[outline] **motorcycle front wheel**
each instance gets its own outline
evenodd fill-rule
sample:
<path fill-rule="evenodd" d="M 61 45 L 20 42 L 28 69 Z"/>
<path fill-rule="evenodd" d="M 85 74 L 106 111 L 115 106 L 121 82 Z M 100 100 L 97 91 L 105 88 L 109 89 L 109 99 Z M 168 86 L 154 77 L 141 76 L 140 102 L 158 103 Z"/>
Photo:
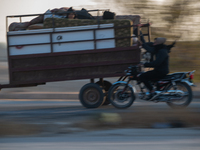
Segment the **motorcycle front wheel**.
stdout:
<path fill-rule="evenodd" d="M 172 96 L 175 98 L 171 98 L 171 100 L 167 102 L 168 105 L 173 108 L 182 108 L 186 107 L 191 103 L 193 96 L 191 87 L 187 84 L 182 82 L 178 82 L 174 87 L 174 85 L 170 85 L 167 89 L 168 90 L 176 90 L 181 91 L 183 92 L 179 94 L 178 92 L 177 96 Z"/>
<path fill-rule="evenodd" d="M 128 86 L 126 85 L 128 84 L 122 83 L 118 83 L 116 84 L 111 86 L 109 91 L 108 94 L 108 98 L 110 102 L 113 106 L 117 108 L 122 109 L 130 107 L 133 103 L 135 99 L 134 91 L 133 91 L 132 87 Z"/>

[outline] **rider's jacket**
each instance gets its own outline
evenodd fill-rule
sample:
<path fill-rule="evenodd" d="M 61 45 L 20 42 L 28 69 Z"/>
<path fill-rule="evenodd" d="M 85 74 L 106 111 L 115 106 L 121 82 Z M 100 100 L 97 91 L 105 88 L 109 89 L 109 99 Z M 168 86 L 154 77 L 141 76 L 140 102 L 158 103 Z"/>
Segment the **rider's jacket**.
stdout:
<path fill-rule="evenodd" d="M 169 72 L 169 58 L 168 51 L 167 47 L 163 44 L 156 45 L 152 47 L 151 47 L 144 43 L 143 46 L 143 48 L 147 50 L 148 52 L 153 53 L 155 54 L 156 58 L 154 61 L 147 63 L 144 64 L 145 67 L 150 67 L 155 68 L 153 69 L 159 73 L 166 74 L 170 73 Z"/>

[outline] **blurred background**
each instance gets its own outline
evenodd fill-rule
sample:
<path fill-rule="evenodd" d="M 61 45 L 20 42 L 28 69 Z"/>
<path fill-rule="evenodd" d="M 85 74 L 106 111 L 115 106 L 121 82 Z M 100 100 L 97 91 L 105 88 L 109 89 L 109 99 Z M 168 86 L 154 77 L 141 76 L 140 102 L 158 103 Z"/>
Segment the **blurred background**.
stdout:
<path fill-rule="evenodd" d="M 84 8 L 88 10 L 95 9 L 109 9 L 114 12 L 118 15 L 140 15 L 142 19 L 142 23 L 151 22 L 152 24 L 152 36 L 151 40 L 153 41 L 154 37 L 166 37 L 169 43 L 174 42 L 172 41 L 177 40 L 176 47 L 172 49 L 172 51 L 170 54 L 170 68 L 171 72 L 180 71 L 197 70 L 195 77 L 195 81 L 200 81 L 200 69 L 199 71 L 200 63 L 199 51 L 200 41 L 199 43 L 200 35 L 200 30 L 198 30 L 200 27 L 200 0 L 109 0 L 111 1 L 103 0 L 84 0 L 80 1 L 76 0 L 71 1 L 61 0 L 52 1 L 46 0 L 4 0 L 0 0 L 0 42 L 0 60 L 5 61 L 7 60 L 6 51 L 6 16 L 11 15 L 37 14 L 44 13 L 46 10 L 51 9 L 63 7 L 72 7 L 77 10 Z M 9 20 L 13 22 L 17 20 Z"/>

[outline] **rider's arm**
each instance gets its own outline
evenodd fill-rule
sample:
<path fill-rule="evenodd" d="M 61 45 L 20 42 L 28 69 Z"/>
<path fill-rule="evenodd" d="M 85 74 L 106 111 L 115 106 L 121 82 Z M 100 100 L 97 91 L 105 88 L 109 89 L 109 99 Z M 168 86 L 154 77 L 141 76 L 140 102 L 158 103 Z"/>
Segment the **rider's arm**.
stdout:
<path fill-rule="evenodd" d="M 144 37 L 142 33 L 142 31 L 140 31 L 140 39 L 142 43 L 145 43 L 145 41 Z M 133 33 L 137 38 L 138 36 L 138 28 L 135 28 Z"/>
<path fill-rule="evenodd" d="M 154 61 L 147 63 L 144 64 L 144 67 L 156 67 L 160 65 L 161 63 L 162 65 L 162 62 L 166 59 L 164 58 L 168 57 L 167 52 L 164 50 L 159 50 L 155 61 Z"/>
<path fill-rule="evenodd" d="M 152 53 L 152 54 L 155 53 L 155 48 L 152 46 L 148 46 L 151 45 L 152 45 L 152 43 L 148 43 L 147 45 L 147 43 L 143 43 L 142 46 L 145 50 L 146 48 L 146 51 Z"/>

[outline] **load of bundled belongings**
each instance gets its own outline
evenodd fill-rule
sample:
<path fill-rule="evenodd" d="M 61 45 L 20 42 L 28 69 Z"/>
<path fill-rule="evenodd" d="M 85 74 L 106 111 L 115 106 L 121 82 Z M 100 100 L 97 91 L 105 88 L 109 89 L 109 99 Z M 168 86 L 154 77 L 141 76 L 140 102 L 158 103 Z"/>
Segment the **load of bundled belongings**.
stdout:
<path fill-rule="evenodd" d="M 67 7 L 63 7 L 61 8 L 57 8 L 50 10 L 50 9 L 45 12 L 44 14 L 37 17 L 28 22 L 21 22 L 23 23 L 13 22 L 9 27 L 9 31 L 13 31 L 26 30 L 39 29 L 43 29 L 43 24 L 45 19 L 48 18 L 66 18 L 66 15 L 68 11 L 74 11 L 71 6 L 70 8 Z M 77 11 L 76 14 L 77 15 L 76 18 L 79 19 L 96 19 L 85 9 L 83 7 L 81 11 Z"/>
<path fill-rule="evenodd" d="M 28 22 L 24 22 L 18 23 L 15 22 L 10 24 L 9 29 L 9 31 L 33 30 L 37 29 L 58 28 L 64 27 L 85 26 L 89 25 L 106 24 L 114 24 L 114 27 L 126 26 L 128 27 L 122 28 L 115 28 L 114 30 L 115 42 L 115 46 L 118 47 L 123 47 L 130 46 L 133 44 L 133 40 L 130 38 L 133 34 L 133 26 L 131 25 L 136 25 L 140 23 L 140 16 L 136 15 L 120 15 L 122 16 L 117 15 L 113 12 L 108 11 L 104 11 L 102 16 L 92 16 L 87 10 L 83 8 L 79 11 L 75 10 L 71 7 L 70 8 L 66 7 L 63 7 L 58 9 L 48 10 L 43 14 L 35 18 Z M 75 12 L 76 16 L 75 15 L 75 19 L 68 19 L 66 15 L 72 12 Z M 121 38 L 120 40 L 120 37 L 128 37 L 126 38 Z"/>

